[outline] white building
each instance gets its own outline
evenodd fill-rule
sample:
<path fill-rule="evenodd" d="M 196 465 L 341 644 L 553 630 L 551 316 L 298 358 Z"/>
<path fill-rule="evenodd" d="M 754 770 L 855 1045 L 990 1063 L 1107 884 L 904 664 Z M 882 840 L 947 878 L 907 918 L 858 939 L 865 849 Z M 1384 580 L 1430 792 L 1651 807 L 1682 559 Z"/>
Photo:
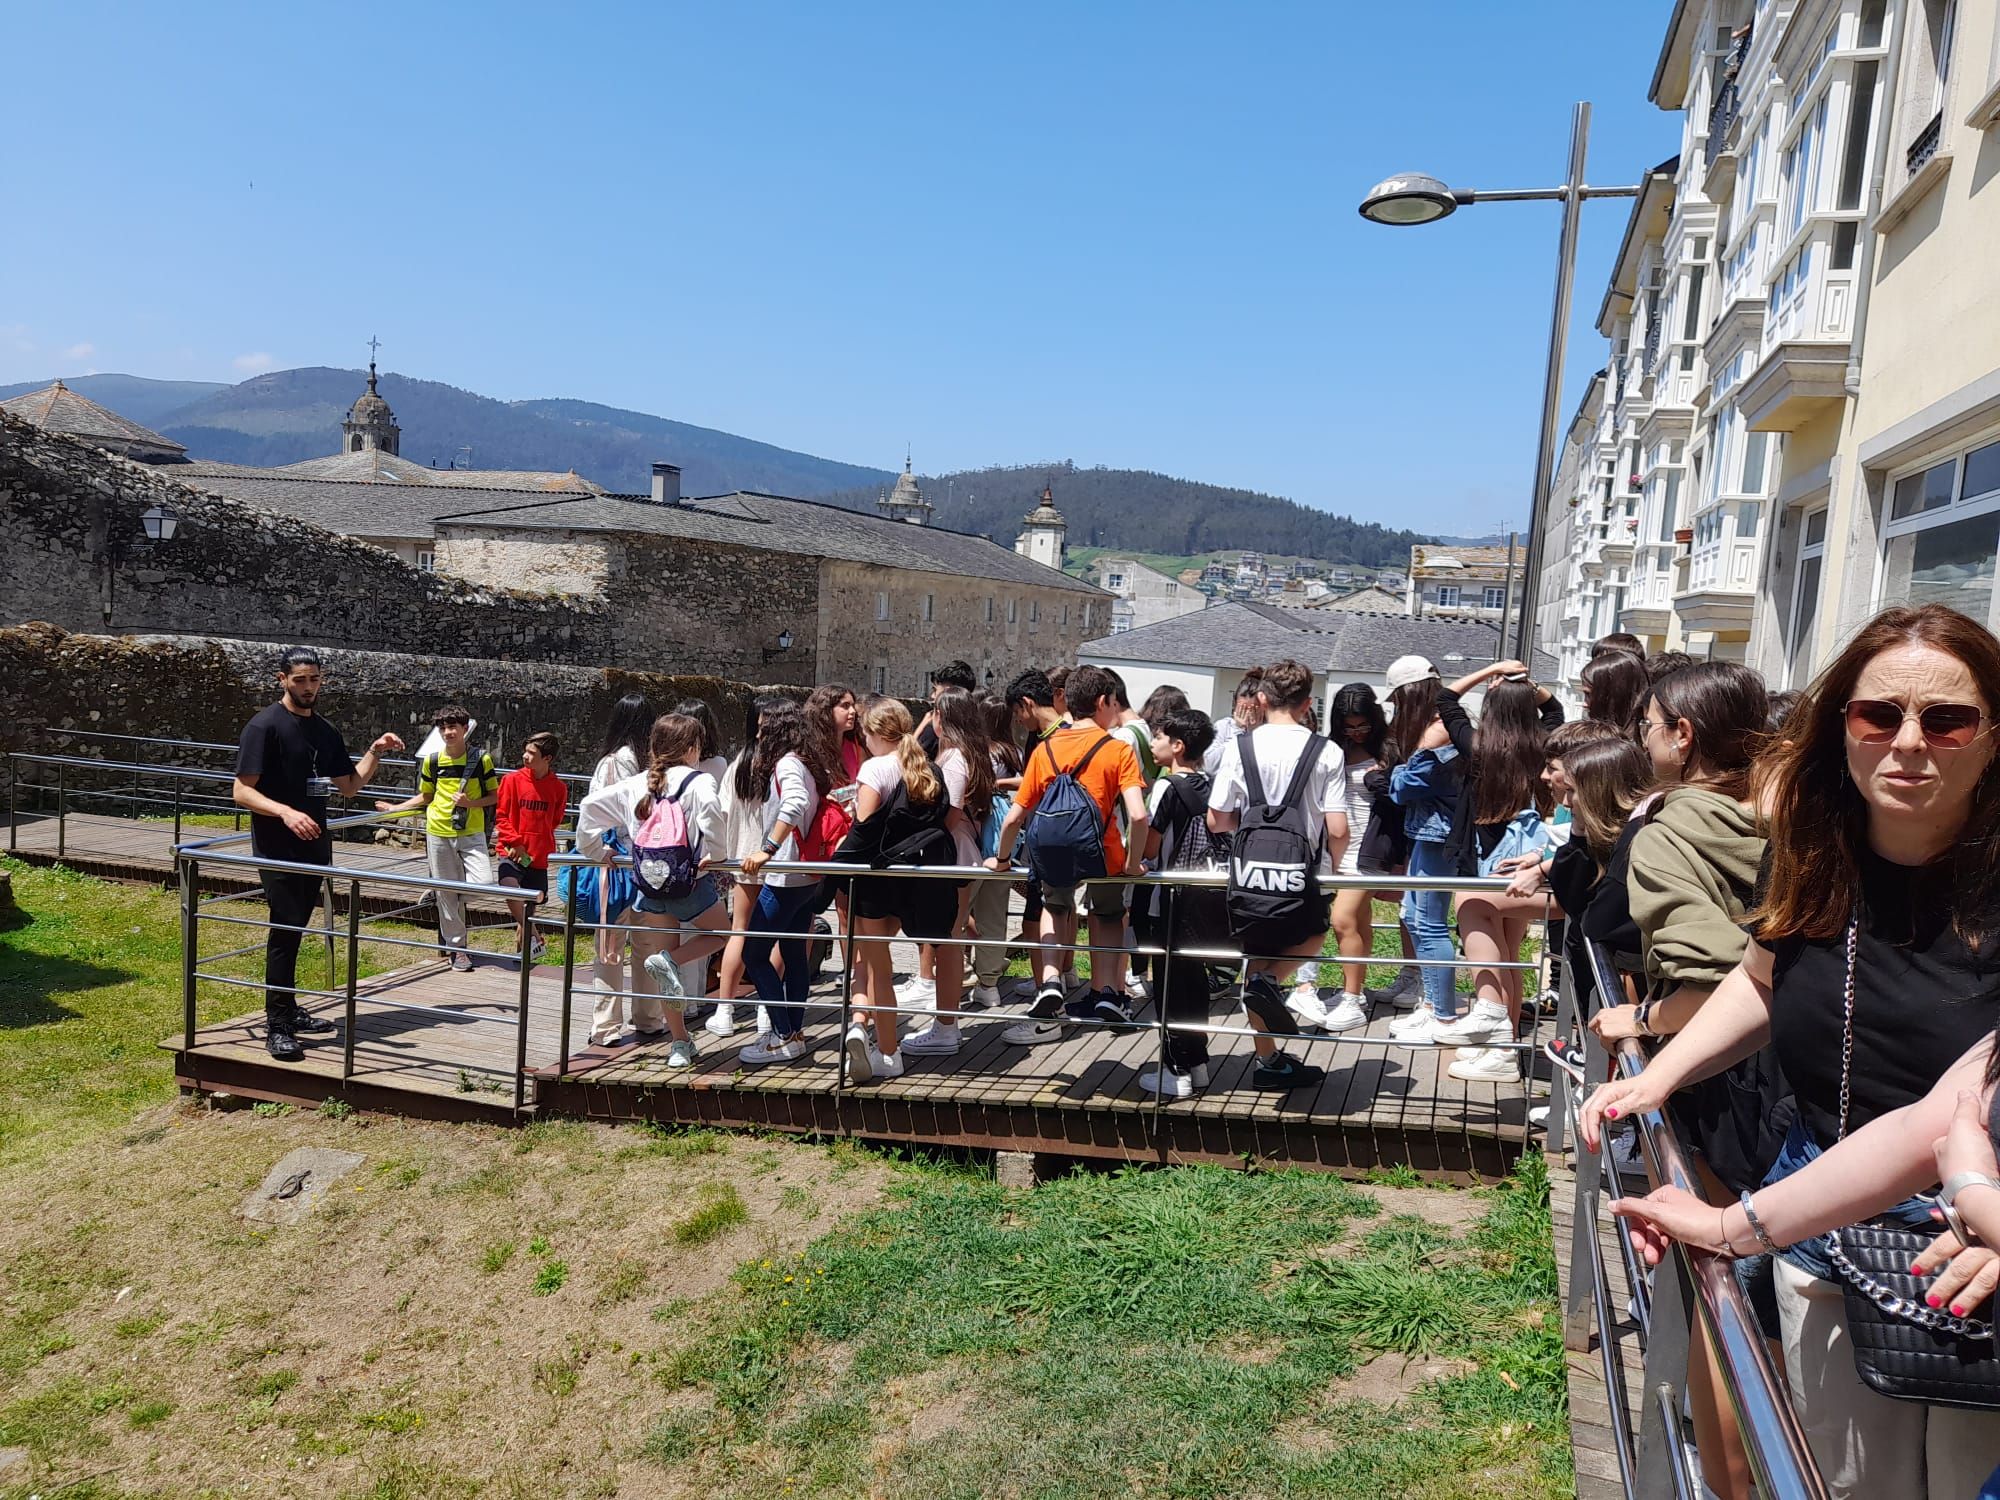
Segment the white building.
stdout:
<path fill-rule="evenodd" d="M 1066 520 L 1054 506 L 1051 486 L 1045 485 L 1040 504 L 1025 516 L 1014 549 L 1017 553 L 1052 568 L 1061 569 L 1066 556 Z"/>

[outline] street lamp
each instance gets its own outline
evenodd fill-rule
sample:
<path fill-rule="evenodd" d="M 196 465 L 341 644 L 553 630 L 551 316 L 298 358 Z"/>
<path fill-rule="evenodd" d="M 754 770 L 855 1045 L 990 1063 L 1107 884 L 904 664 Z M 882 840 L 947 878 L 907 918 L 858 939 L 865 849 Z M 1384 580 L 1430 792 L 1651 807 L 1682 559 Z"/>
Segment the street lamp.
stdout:
<path fill-rule="evenodd" d="M 793 633 L 788 628 L 781 631 L 776 640 L 776 649 L 764 648 L 761 652 L 762 660 L 767 664 L 790 651 L 794 641 Z"/>
<path fill-rule="evenodd" d="M 105 629 L 111 628 L 115 610 L 115 586 L 117 569 L 128 558 L 150 554 L 154 549 L 172 543 L 177 535 L 181 517 L 170 507 L 156 503 L 143 511 L 139 519 L 144 537 L 127 540 L 116 532 L 112 515 L 107 507 L 103 519 L 104 542 L 92 559 L 101 571 L 102 585 L 100 607 Z"/>
<path fill-rule="evenodd" d="M 1636 198 L 1640 186 L 1590 187 L 1584 183 L 1591 104 L 1579 101 L 1573 107 L 1567 179 L 1560 188 L 1475 191 L 1451 188 L 1438 178 L 1418 173 L 1400 174 L 1375 185 L 1358 207 L 1361 214 L 1372 222 L 1393 226 L 1427 224 L 1446 217 L 1465 204 L 1510 201 L 1557 201 L 1563 205 L 1554 296 L 1524 574 L 1524 597 L 1515 632 L 1517 658 L 1531 665 L 1545 530 L 1547 497 L 1555 461 L 1563 374 L 1581 204 L 1589 198 Z"/>

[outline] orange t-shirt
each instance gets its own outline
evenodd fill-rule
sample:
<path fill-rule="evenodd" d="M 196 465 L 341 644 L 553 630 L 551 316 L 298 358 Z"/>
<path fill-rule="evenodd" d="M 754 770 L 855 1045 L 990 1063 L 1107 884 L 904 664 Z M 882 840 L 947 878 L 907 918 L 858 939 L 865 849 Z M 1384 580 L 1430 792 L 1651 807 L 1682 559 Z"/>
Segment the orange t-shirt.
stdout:
<path fill-rule="evenodd" d="M 1122 736 L 1110 735 L 1092 722 L 1060 728 L 1035 745 L 1029 756 L 1014 801 L 1031 813 L 1055 775 L 1075 768 L 1100 738 L 1109 740 L 1091 758 L 1078 783 L 1094 799 L 1104 819 L 1104 841 L 1107 871 L 1114 877 L 1124 872 L 1125 853 L 1116 812 L 1124 789 L 1144 787 L 1138 758 L 1130 742 Z"/>

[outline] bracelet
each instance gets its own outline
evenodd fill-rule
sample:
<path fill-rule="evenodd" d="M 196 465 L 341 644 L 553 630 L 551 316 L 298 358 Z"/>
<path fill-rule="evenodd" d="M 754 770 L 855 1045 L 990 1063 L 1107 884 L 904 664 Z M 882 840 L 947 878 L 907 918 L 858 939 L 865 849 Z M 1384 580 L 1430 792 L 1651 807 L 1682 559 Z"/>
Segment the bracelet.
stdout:
<path fill-rule="evenodd" d="M 762 842 L 762 852 L 767 855 L 774 854 L 780 846 L 777 841 L 767 836 Z"/>
<path fill-rule="evenodd" d="M 1745 1191 L 1739 1195 L 1739 1203 L 1745 1214 L 1747 1221 L 1759 1244 L 1765 1251 L 1774 1254 L 1779 1253 L 1780 1248 L 1773 1240 L 1754 1209 L 1751 1192 Z"/>
<path fill-rule="evenodd" d="M 1639 1001 L 1635 1009 L 1635 1022 L 1641 1035 L 1650 1039 L 1657 1039 L 1659 1034 L 1652 1027 L 1652 1014 L 1655 1002 L 1652 998 Z"/>

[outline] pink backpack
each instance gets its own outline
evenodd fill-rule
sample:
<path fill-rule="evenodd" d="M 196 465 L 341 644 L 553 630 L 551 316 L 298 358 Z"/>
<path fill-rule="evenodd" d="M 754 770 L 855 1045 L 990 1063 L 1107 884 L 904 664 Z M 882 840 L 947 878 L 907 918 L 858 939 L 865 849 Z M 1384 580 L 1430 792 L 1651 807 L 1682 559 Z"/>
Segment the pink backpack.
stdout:
<path fill-rule="evenodd" d="M 698 860 L 680 798 L 693 775 L 683 778 L 680 790 L 669 796 L 654 798 L 650 811 L 633 838 L 633 867 L 635 879 L 644 894 L 654 899 L 683 899 L 692 892 L 698 875 Z"/>

